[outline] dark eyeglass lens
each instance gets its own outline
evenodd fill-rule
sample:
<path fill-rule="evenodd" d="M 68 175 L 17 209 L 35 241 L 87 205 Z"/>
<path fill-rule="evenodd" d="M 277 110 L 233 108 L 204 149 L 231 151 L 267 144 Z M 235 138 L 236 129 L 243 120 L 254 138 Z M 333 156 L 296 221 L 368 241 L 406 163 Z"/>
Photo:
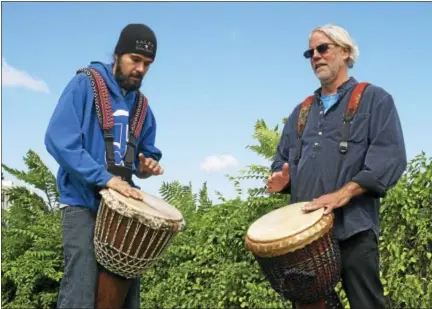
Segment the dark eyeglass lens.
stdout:
<path fill-rule="evenodd" d="M 325 43 L 316 47 L 316 49 L 319 53 L 323 53 L 326 52 L 329 46 L 327 43 Z M 314 49 L 310 49 L 306 51 L 303 54 L 306 59 L 311 58 L 313 55 Z"/>
<path fill-rule="evenodd" d="M 322 44 L 318 46 L 316 47 L 318 48 L 316 48 L 319 53 L 325 53 L 323 52 L 327 51 L 328 47 L 328 44 Z"/>

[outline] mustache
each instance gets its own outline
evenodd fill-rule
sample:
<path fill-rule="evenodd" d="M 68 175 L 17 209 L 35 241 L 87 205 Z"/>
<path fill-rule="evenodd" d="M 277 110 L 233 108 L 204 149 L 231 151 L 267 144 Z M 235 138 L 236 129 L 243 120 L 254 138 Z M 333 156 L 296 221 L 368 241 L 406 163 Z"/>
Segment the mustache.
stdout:
<path fill-rule="evenodd" d="M 137 73 L 132 73 L 128 76 L 131 77 L 133 77 L 141 79 L 143 78 L 143 74 Z"/>

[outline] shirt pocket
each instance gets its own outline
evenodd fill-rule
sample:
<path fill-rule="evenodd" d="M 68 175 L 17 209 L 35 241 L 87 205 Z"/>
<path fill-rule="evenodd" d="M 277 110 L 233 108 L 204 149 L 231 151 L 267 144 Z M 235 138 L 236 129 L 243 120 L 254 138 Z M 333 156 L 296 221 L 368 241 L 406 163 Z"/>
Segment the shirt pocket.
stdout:
<path fill-rule="evenodd" d="M 357 113 L 351 122 L 348 140 L 349 143 L 359 144 L 363 144 L 367 142 L 368 137 L 369 133 L 369 128 L 370 114 L 368 113 Z"/>

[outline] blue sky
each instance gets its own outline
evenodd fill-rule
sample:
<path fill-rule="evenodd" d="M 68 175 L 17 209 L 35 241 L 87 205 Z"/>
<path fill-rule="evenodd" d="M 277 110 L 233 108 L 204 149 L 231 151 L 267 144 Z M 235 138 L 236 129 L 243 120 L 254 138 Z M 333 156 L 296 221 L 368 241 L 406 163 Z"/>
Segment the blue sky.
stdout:
<path fill-rule="evenodd" d="M 273 127 L 292 112 L 292 108 L 320 85 L 302 55 L 306 47 L 309 33 L 315 26 L 332 23 L 345 27 L 359 45 L 360 55 L 351 75 L 362 81 L 369 81 L 384 88 L 393 95 L 401 118 L 409 160 L 422 151 L 432 156 L 430 78 L 432 66 L 428 58 L 432 53 L 430 34 L 432 27 L 432 3 L 385 3 L 381 2 L 331 3 L 216 3 L 136 3 L 132 2 L 92 3 L 37 2 L 33 3 L 2 3 L 2 162 L 16 168 L 24 168 L 22 158 L 29 149 L 37 151 L 55 173 L 57 165 L 44 148 L 44 134 L 49 119 L 61 93 L 78 68 L 85 66 L 92 60 L 109 62 L 121 29 L 128 23 L 146 23 L 155 30 L 158 40 L 158 49 L 156 61 L 145 78 L 142 89 L 148 98 L 156 117 L 158 126 L 157 145 L 163 152 L 165 175 L 138 182 L 145 191 L 156 194 L 162 182 L 178 180 L 185 184 L 191 181 L 196 190 L 207 180 L 211 196 L 216 189 L 231 197 L 234 193 L 231 183 L 223 176 L 227 173 L 235 174 L 249 164 L 267 163 L 244 147 L 254 143 L 252 138 L 254 122 L 260 117 Z M 200 170 L 207 156 L 231 155 L 238 164 L 214 171 Z"/>

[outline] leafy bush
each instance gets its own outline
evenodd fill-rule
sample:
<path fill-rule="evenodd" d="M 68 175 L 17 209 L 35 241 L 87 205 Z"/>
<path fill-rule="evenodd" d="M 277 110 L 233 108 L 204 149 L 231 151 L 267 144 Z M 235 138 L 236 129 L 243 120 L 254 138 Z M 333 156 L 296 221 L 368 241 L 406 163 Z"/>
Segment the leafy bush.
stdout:
<path fill-rule="evenodd" d="M 382 277 L 385 290 L 385 294 L 390 296 L 392 307 L 403 308 L 432 308 L 432 232 L 431 228 L 432 210 L 432 163 L 431 158 L 426 158 L 424 152 L 411 161 L 404 175 L 395 187 L 389 193 L 383 201 L 381 209 L 381 229 L 380 244 Z"/>
<path fill-rule="evenodd" d="M 18 187 L 7 190 L 12 204 L 8 211 L 2 211 L 2 308 L 55 308 L 59 282 L 63 274 L 63 256 L 60 225 L 60 213 L 55 207 L 58 197 L 54 175 L 47 168 L 36 153 L 29 151 L 24 160 L 29 170 L 28 172 L 19 171 L 3 165 L 4 169 L 9 173 L 33 186 L 45 194 L 44 198 L 30 191 L 25 187 Z"/>
<path fill-rule="evenodd" d="M 285 204 L 287 197 L 279 195 L 265 196 L 263 185 L 248 190 L 246 199 L 242 199 L 241 181 L 251 179 L 265 180 L 269 172 L 268 166 L 251 165 L 237 176 L 226 176 L 233 182 L 239 197 L 228 201 L 219 193 L 219 204 L 215 205 L 208 199 L 206 183 L 194 194 L 192 184 L 183 185 L 178 182 L 163 183 L 159 191 L 164 199 L 181 211 L 187 222 L 185 231 L 177 236 L 160 261 L 153 265 L 142 277 L 142 307 L 149 308 L 232 308 L 291 308 L 291 303 L 283 300 L 271 289 L 250 252 L 245 249 L 244 236 L 251 223 L 266 213 Z M 15 170 L 3 165 L 4 170 L 42 192 L 43 198 L 24 187 L 12 188 L 9 193 L 13 204 L 8 211 L 2 212 L 2 308 L 55 308 L 59 283 L 62 276 L 63 258 L 60 223 L 60 213 L 57 208 L 58 194 L 55 184 L 55 178 L 34 151 L 29 151 L 24 160 L 28 168 L 27 172 Z M 382 280 L 391 306 L 399 308 L 432 308 L 432 233 L 430 227 L 432 215 L 432 160 L 421 154 L 410 163 L 404 176 L 382 201 L 380 247 Z M 271 160 L 279 138 L 278 126 L 270 130 L 263 120 L 258 120 L 255 126 L 254 137 L 259 144 L 247 147 L 263 158 Z M 337 290 L 346 308 L 350 308 L 340 283 Z"/>

